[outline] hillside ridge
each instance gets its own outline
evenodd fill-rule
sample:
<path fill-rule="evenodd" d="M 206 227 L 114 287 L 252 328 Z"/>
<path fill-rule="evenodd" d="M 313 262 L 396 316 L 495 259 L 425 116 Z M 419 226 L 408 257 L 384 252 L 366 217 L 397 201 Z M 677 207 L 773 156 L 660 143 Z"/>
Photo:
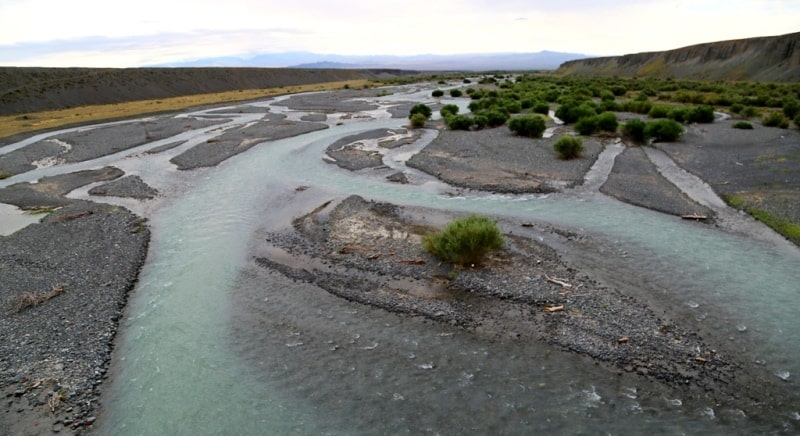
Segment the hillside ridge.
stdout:
<path fill-rule="evenodd" d="M 566 75 L 644 77 L 691 79 L 793 82 L 800 82 L 800 32 L 782 35 L 750 38 L 704 43 L 666 51 L 645 52 L 625 55 L 574 60 L 565 62 L 557 69 L 556 73 Z"/>
<path fill-rule="evenodd" d="M 271 88 L 364 79 L 376 79 L 381 77 L 414 74 L 419 72 L 382 69 L 347 70 L 343 69 L 257 68 L 127 68 L 123 69 L 107 68 L 68 68 L 0 67 L 0 116 L 89 105 L 121 103 L 135 100 L 162 99 L 172 97 L 239 90 Z"/>

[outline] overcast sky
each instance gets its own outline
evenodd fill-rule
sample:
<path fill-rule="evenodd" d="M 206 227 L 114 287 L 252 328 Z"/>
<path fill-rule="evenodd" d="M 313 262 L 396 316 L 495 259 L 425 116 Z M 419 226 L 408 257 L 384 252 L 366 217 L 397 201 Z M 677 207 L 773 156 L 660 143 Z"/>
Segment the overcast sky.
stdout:
<path fill-rule="evenodd" d="M 304 51 L 327 54 L 436 54 L 556 51 L 594 55 L 614 55 L 676 48 L 705 42 L 800 32 L 800 0 L 646 0 L 625 2 L 618 0 L 372 0 L 363 1 L 329 0 L 0 0 L 0 66 L 54 66 L 133 67 L 229 55 L 245 57 L 261 53 Z"/>

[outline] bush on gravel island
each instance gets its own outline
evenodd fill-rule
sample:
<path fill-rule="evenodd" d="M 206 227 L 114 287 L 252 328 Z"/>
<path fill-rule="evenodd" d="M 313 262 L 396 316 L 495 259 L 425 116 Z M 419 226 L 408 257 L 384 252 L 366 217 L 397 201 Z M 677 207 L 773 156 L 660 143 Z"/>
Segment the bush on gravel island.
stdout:
<path fill-rule="evenodd" d="M 485 257 L 490 251 L 502 249 L 504 244 L 504 239 L 496 223 L 487 217 L 474 215 L 469 216 L 452 221 L 441 231 L 429 234 L 423 237 L 423 247 L 429 252 L 441 260 L 464 266 L 480 265 Z"/>
<path fill-rule="evenodd" d="M 522 116 L 514 118 L 509 121 L 509 129 L 513 132 L 520 136 L 523 136 L 535 138 L 541 138 L 546 128 L 544 120 L 538 116 Z"/>
<path fill-rule="evenodd" d="M 418 114 L 422 114 L 426 120 L 430 118 L 432 114 L 432 109 L 428 106 L 424 104 L 417 104 L 410 109 L 409 118 L 410 120 L 413 115 Z"/>
<path fill-rule="evenodd" d="M 417 113 L 410 116 L 410 121 L 411 127 L 416 128 L 423 128 L 427 120 L 427 117 L 420 113 Z"/>
<path fill-rule="evenodd" d="M 566 160 L 579 157 L 584 148 L 581 139 L 573 136 L 561 136 L 554 145 L 554 149 L 562 159 Z"/>
<path fill-rule="evenodd" d="M 432 97 L 438 98 L 444 96 L 444 91 L 437 89 L 432 92 Z"/>

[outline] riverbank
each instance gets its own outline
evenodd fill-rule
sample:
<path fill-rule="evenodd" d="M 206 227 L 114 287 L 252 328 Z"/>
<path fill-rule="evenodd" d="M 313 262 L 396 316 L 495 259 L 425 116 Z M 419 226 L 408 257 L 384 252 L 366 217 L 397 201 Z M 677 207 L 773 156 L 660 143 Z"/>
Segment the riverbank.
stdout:
<path fill-rule="evenodd" d="M 122 307 L 143 262 L 147 243 L 146 224 L 124 209 L 65 198 L 80 186 L 92 186 L 88 195 L 140 198 L 134 202 L 163 201 L 176 194 L 157 182 L 162 177 L 129 170 L 130 160 L 151 159 L 178 181 L 188 169 L 213 166 L 264 141 L 338 124 L 356 122 L 378 107 L 372 100 L 382 91 L 340 90 L 335 93 L 285 99 L 280 105 L 300 112 L 278 115 L 257 104 L 242 104 L 226 109 L 197 112 L 187 117 L 162 117 L 91 130 L 58 134 L 1 156 L 0 162 L 25 177 L 47 168 L 40 163 L 47 160 L 55 168 L 120 153 L 119 166 L 36 179 L 38 183 L 15 183 L 0 190 L 0 201 L 30 208 L 63 207 L 42 222 L 0 239 L 0 272 L 16 279 L 0 278 L 0 291 L 5 302 L 26 291 L 43 296 L 61 287 L 59 294 L 17 314 L 3 313 L 3 348 L 21 361 L 3 362 L 3 386 L 6 397 L 1 430 L 38 433 L 82 428 L 96 417 L 98 391 Z M 579 233 L 534 222 L 502 221 L 509 238 L 508 250 L 491 260 L 490 268 L 460 270 L 437 264 L 421 249 L 417 239 L 422 232 L 442 225 L 451 215 L 350 198 L 323 207 L 297 221 L 293 233 L 272 233 L 267 249 L 273 256 L 260 256 L 258 264 L 350 300 L 451 325 L 495 341 L 542 341 L 606 365 L 608 369 L 657 383 L 666 390 L 689 391 L 688 398 L 714 398 L 747 408 L 755 417 L 764 412 L 760 407 L 786 407 L 773 393 L 784 391 L 753 369 L 744 374 L 733 354 L 704 339 L 674 310 L 661 319 L 663 309 L 645 286 L 631 298 L 607 276 L 611 270 L 635 270 L 628 261 L 597 252 L 610 261 L 606 272 L 577 268 L 569 259 L 597 245 Z M 414 158 L 419 168 L 460 187 L 490 191 L 583 195 L 585 175 L 613 144 L 590 138 L 584 158 L 569 163 L 556 159 L 550 140 L 535 141 L 515 137 L 505 128 L 470 133 L 441 131 L 438 138 Z M 599 189 L 625 201 L 676 215 L 704 209 L 669 181 L 639 149 L 629 148 L 612 160 Z M 414 145 L 420 131 L 383 130 L 351 135 L 327 148 L 340 167 L 361 171 L 384 170 L 393 178 L 381 182 L 419 183 L 419 172 L 389 170 L 378 154 Z M 101 292 L 109 281 L 59 281 L 59 277 L 101 276 L 110 272 L 120 277 L 103 310 L 85 302 L 92 294 L 70 291 L 76 288 Z M 682 143 L 658 145 L 659 149 L 702 156 L 706 143 L 696 144 L 691 134 Z M 78 329 L 68 323 L 86 319 L 95 320 L 107 330 Z M 77 335 L 70 344 L 91 344 L 100 336 L 99 347 L 61 346 L 65 330 Z M 100 252 L 126 256 L 110 264 L 96 261 Z M 753 163 L 783 164 L 792 154 L 772 159 L 753 157 Z M 769 137 L 749 138 L 770 148 Z M 51 361 L 62 362 L 58 374 L 49 366 Z M 57 414 L 47 401 L 58 397 Z M 64 303 L 70 316 L 57 317 Z M 702 129 L 726 129 L 721 122 Z M 545 234 L 552 245 L 535 242 Z M 758 135 L 770 135 L 774 130 L 761 128 Z M 795 131 L 788 132 L 787 154 Z M 408 107 L 409 102 L 394 102 L 395 107 Z M 426 222 L 421 216 L 440 216 Z M 343 101 L 361 96 L 364 101 Z M 40 350 L 26 353 L 19 347 Z"/>

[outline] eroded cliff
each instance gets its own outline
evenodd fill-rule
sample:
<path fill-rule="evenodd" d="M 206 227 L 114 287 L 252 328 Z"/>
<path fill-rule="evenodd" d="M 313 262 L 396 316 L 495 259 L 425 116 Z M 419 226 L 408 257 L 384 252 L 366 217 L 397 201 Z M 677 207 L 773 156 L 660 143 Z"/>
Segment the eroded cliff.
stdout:
<path fill-rule="evenodd" d="M 667 51 L 638 53 L 619 56 L 584 59 L 565 62 L 558 68 L 557 73 L 568 75 L 584 75 L 669 78 L 768 81 L 800 81 L 800 32 L 778 36 L 750 38 L 700 44 Z"/>

